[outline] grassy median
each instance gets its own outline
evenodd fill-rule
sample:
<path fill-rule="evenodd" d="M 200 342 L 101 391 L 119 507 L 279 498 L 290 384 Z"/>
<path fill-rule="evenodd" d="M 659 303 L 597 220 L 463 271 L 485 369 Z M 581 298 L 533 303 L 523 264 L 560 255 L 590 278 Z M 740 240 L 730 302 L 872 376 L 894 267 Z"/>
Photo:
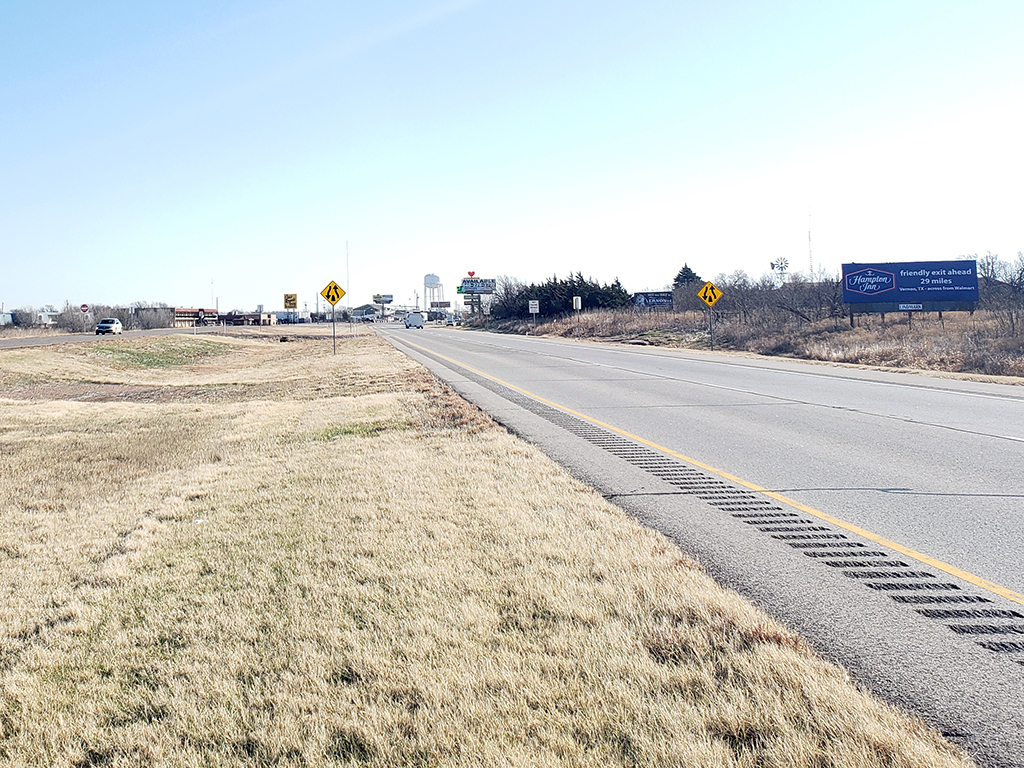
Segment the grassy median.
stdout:
<path fill-rule="evenodd" d="M 960 766 L 972 763 L 927 727 L 856 689 L 843 671 L 816 658 L 799 638 L 715 583 L 672 543 L 643 527 L 435 381 L 427 372 L 373 335 L 341 336 L 335 357 L 329 339 L 277 329 L 220 337 L 178 335 L 0 352 L 0 760 L 11 766 L 504 766 Z"/>

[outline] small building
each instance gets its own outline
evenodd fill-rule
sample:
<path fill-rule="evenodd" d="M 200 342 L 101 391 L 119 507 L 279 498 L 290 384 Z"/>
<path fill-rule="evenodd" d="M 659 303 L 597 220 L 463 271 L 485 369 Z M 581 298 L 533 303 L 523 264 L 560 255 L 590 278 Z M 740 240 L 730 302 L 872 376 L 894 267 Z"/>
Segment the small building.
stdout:
<path fill-rule="evenodd" d="M 36 321 L 37 325 L 45 327 L 51 327 L 56 325 L 58 318 L 61 313 L 51 305 L 47 305 L 42 309 L 37 312 Z"/>
<path fill-rule="evenodd" d="M 365 304 L 352 309 L 351 316 L 354 321 L 373 322 L 377 320 L 380 315 L 380 310 L 377 305 L 369 304 Z"/>
<path fill-rule="evenodd" d="M 220 320 L 218 311 L 215 309 L 193 308 L 174 308 L 174 327 L 179 328 L 199 327 L 217 325 Z"/>
<path fill-rule="evenodd" d="M 235 326 L 268 326 L 277 325 L 278 321 L 277 315 L 273 313 L 265 313 L 261 311 L 252 313 L 236 312 L 228 312 L 220 318 L 226 325 Z"/>
<path fill-rule="evenodd" d="M 13 316 L 11 312 L 0 312 L 0 326 L 9 325 L 13 325 Z"/>
<path fill-rule="evenodd" d="M 311 314 L 308 310 L 287 309 L 282 311 L 277 311 L 274 315 L 276 319 L 274 324 L 299 324 L 312 322 Z"/>

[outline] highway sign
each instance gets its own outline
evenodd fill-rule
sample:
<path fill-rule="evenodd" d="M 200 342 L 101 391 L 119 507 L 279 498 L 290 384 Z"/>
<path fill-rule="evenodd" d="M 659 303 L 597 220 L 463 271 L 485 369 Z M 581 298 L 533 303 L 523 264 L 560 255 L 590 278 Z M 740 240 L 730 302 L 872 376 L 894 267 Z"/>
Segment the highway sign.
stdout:
<path fill-rule="evenodd" d="M 321 295 L 333 306 L 345 295 L 345 291 L 332 280 L 321 292 Z"/>
<path fill-rule="evenodd" d="M 539 314 L 539 300 L 529 300 L 529 312 L 532 314 Z"/>
<path fill-rule="evenodd" d="M 699 298 L 710 308 L 718 301 L 722 294 L 722 291 L 716 287 L 711 281 L 705 283 L 698 293 Z"/>
<path fill-rule="evenodd" d="M 284 309 L 297 309 L 297 294 L 290 294 L 286 293 L 284 296 Z"/>

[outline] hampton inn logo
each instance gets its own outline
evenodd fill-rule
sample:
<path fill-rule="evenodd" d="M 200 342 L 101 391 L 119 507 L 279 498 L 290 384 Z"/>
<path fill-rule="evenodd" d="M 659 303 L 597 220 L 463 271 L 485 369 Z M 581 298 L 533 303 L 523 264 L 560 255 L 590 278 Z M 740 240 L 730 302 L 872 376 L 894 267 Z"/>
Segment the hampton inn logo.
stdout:
<path fill-rule="evenodd" d="M 863 295 L 878 295 L 895 289 L 896 285 L 894 273 L 874 268 L 867 268 L 847 274 L 845 278 L 846 282 L 846 289 L 851 292 Z"/>

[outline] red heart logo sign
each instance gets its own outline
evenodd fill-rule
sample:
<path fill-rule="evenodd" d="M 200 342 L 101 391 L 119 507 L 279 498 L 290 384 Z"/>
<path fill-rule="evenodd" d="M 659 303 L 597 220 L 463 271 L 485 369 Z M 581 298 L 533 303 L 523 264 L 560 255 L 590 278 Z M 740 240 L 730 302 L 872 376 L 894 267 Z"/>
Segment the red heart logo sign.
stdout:
<path fill-rule="evenodd" d="M 475 275 L 475 271 L 469 271 L 468 274 L 471 278 L 472 277 Z"/>

